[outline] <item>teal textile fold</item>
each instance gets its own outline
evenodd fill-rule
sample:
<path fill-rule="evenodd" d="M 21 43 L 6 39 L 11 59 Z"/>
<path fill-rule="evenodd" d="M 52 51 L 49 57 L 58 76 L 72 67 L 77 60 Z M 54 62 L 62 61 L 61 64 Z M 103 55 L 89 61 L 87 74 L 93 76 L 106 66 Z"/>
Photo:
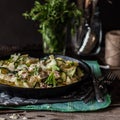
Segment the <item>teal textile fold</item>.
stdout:
<path fill-rule="evenodd" d="M 94 111 L 98 110 L 103 109 L 109 106 L 111 102 L 110 96 L 107 94 L 108 95 L 104 96 L 105 101 L 101 103 L 99 103 L 96 101 L 91 101 L 87 103 L 85 103 L 82 101 L 67 102 L 63 103 L 57 103 L 49 104 L 33 105 L 20 106 L 16 107 L 11 107 L 3 106 L 5 107 L 0 106 L 0 109 L 9 109 L 24 110 L 39 110 L 52 111 L 67 112 L 73 112 L 88 111 Z"/>
<path fill-rule="evenodd" d="M 69 102 L 59 103 L 45 104 L 33 105 L 17 106 L 10 106 L 12 107 L 6 106 L 0 106 L 0 109 L 9 109 L 24 110 L 39 110 L 52 111 L 67 112 L 73 112 L 88 111 L 94 111 L 106 108 L 107 107 L 111 104 L 111 98 L 109 94 L 106 94 L 104 97 L 104 102 L 102 102 L 100 103 L 95 100 L 91 101 L 87 103 L 84 103 L 84 102 L 80 100 Z M 99 65 L 97 61 L 85 61 L 92 69 L 93 67 L 94 72 L 96 76 L 97 77 L 101 76 L 101 71 L 99 67 Z"/>

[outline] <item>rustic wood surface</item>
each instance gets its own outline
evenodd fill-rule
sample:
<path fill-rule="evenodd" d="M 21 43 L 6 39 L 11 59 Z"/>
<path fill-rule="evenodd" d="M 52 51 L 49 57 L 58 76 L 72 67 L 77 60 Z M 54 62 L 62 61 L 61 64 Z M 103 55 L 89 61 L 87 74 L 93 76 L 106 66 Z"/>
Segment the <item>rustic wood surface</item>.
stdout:
<path fill-rule="evenodd" d="M 9 110 L 8 112 L 8 110 L 6 111 L 0 112 L 0 118 L 6 118 L 4 119 L 7 120 L 11 120 L 10 117 L 14 115 L 12 114 L 18 115 L 18 118 L 15 119 L 22 120 L 26 119 L 35 120 L 119 120 L 120 118 L 120 107 L 110 107 L 108 108 L 107 109 L 95 112 L 90 112 L 84 113 L 86 112 L 72 113 L 65 113 L 55 112 L 51 112 L 35 111 L 28 111 L 30 112 L 22 111 L 13 111 Z M 0 119 L 1 120 L 3 119 Z"/>

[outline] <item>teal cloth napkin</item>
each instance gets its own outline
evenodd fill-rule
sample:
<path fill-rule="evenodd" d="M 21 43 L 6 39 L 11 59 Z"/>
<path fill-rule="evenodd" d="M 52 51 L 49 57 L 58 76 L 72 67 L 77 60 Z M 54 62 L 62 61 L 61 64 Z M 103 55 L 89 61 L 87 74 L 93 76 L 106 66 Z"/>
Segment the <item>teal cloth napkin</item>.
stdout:
<path fill-rule="evenodd" d="M 94 111 L 106 108 L 107 107 L 111 104 L 111 99 L 109 94 L 106 94 L 104 97 L 104 102 L 102 102 L 100 103 L 95 100 L 93 100 L 87 103 L 84 103 L 84 102 L 80 100 L 69 102 L 59 103 L 45 104 L 33 105 L 17 106 L 0 106 L 0 109 L 9 109 L 24 110 L 41 110 L 52 111 L 67 112 L 72 112 L 87 111 Z M 94 68 L 94 72 L 97 78 L 98 77 L 101 75 L 101 71 L 99 67 L 99 65 L 97 61 L 85 61 L 90 67 Z"/>

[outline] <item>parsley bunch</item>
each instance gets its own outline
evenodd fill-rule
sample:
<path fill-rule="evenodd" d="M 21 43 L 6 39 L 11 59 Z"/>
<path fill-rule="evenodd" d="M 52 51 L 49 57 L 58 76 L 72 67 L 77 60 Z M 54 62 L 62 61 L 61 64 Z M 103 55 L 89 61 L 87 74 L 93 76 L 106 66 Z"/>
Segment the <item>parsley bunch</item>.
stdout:
<path fill-rule="evenodd" d="M 79 9 L 78 8 L 74 2 L 70 2 L 69 0 L 45 0 L 45 2 L 43 3 L 38 2 L 40 1 L 35 1 L 33 8 L 29 11 L 31 12 L 26 12 L 22 15 L 24 15 L 26 19 L 30 19 L 34 21 L 38 21 L 39 23 L 39 32 L 42 34 L 43 38 L 43 39 L 46 43 L 43 45 L 45 46 L 49 45 L 49 49 L 51 47 L 49 50 L 50 53 L 57 51 L 57 49 L 61 49 L 64 43 L 60 46 L 60 44 L 58 48 L 58 44 L 64 39 L 66 30 L 64 28 L 70 25 L 71 21 L 74 19 L 76 22 L 76 24 L 80 24 L 81 10 Z"/>

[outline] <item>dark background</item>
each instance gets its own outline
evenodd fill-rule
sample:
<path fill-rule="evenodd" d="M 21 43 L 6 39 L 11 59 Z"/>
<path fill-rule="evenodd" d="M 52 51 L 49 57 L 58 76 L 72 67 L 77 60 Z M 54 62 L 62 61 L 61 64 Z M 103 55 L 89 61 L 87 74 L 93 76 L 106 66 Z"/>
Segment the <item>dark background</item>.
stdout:
<path fill-rule="evenodd" d="M 0 46 L 5 45 L 13 45 L 22 46 L 22 47 L 26 45 L 33 45 L 33 48 L 35 44 L 39 45 L 41 40 L 41 36 L 38 32 L 37 30 L 38 28 L 37 24 L 32 21 L 28 20 L 25 20 L 25 19 L 22 15 L 25 11 L 30 10 L 31 7 L 33 6 L 34 0 L 0 0 Z"/>
<path fill-rule="evenodd" d="M 36 45 L 41 47 L 41 36 L 39 32 L 37 30 L 38 28 L 37 23 L 32 22 L 34 21 L 26 20 L 21 14 L 28 10 L 28 12 L 33 5 L 34 1 L 35 0 L 0 0 L 0 46 L 8 45 L 25 46 L 31 46 L 34 48 Z M 104 36 L 106 33 L 107 32 L 114 29 L 120 29 L 120 2 L 119 2 L 120 0 L 99 0 L 99 2 L 100 14 L 103 26 L 103 45 L 104 43 Z"/>
<path fill-rule="evenodd" d="M 99 0 L 99 5 L 101 18 L 102 22 L 103 30 L 103 39 L 104 41 L 104 36 L 106 33 L 107 32 L 111 30 L 120 30 L 120 0 Z"/>

